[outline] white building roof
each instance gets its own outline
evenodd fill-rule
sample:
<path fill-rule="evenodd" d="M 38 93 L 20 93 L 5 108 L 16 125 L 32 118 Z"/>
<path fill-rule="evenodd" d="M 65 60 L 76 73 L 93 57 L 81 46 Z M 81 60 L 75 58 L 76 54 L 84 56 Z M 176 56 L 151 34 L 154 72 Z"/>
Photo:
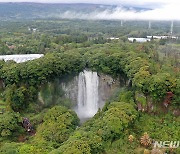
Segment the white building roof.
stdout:
<path fill-rule="evenodd" d="M 135 40 L 137 41 L 135 42 L 140 42 L 141 43 L 149 41 L 151 41 L 151 39 L 147 38 L 128 38 L 129 41 L 132 42 Z"/>
<path fill-rule="evenodd" d="M 155 39 L 167 39 L 169 38 L 172 39 L 170 38 L 174 39 L 178 39 L 178 37 L 174 36 L 147 36 L 147 38 L 152 38 L 153 37 Z"/>
<path fill-rule="evenodd" d="M 37 59 L 44 56 L 43 54 L 22 54 L 20 55 L 0 55 L 0 60 L 8 61 L 11 60 L 15 61 L 16 63 L 20 63 L 25 62 L 31 60 Z"/>

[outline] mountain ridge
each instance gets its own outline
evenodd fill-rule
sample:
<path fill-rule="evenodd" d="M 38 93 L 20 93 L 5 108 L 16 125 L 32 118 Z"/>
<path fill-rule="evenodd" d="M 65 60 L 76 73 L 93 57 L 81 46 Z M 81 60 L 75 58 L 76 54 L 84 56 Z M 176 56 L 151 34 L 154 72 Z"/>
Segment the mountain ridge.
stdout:
<path fill-rule="evenodd" d="M 116 7 L 121 7 L 127 9 L 132 9 L 132 7 L 123 6 L 113 5 L 100 4 L 82 3 L 43 3 L 23 2 L 18 2 L 20 3 L 14 2 L 7 2 L 9 3 L 0 2 L 0 20 L 24 19 L 28 20 L 27 19 L 46 18 L 52 16 L 56 14 L 62 14 L 69 11 L 69 12 L 82 13 L 86 14 L 94 12 L 100 12 L 108 10 L 112 11 L 112 10 L 118 8 Z M 133 9 L 137 11 L 146 10 L 148 10 L 144 8 L 140 8 L 134 7 Z"/>

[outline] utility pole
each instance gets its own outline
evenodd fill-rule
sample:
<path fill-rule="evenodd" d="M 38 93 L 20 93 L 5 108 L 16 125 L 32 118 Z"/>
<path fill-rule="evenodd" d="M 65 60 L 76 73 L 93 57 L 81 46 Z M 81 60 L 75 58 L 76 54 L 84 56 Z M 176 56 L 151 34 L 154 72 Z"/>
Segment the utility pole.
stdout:
<path fill-rule="evenodd" d="M 149 21 L 149 24 L 148 29 L 151 29 L 151 21 Z"/>
<path fill-rule="evenodd" d="M 123 27 L 123 20 L 121 20 L 121 27 Z"/>
<path fill-rule="evenodd" d="M 171 21 L 171 22 L 170 34 L 172 35 L 173 33 L 174 21 Z"/>

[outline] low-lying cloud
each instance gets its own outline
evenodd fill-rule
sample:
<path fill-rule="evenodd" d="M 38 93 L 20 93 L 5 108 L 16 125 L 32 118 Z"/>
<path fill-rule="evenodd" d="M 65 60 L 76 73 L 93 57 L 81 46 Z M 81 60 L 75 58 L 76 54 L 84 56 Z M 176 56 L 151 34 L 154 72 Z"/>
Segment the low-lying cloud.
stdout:
<path fill-rule="evenodd" d="M 99 20 L 180 20 L 180 7 L 175 5 L 168 5 L 163 7 L 150 10 L 143 10 L 139 11 L 132 9 L 126 9 L 122 7 L 118 7 L 112 10 L 106 9 L 108 10 L 100 11 L 96 11 L 89 13 L 85 13 L 68 11 L 58 16 L 62 18 L 66 18 L 73 19 L 73 18 L 80 19 Z"/>

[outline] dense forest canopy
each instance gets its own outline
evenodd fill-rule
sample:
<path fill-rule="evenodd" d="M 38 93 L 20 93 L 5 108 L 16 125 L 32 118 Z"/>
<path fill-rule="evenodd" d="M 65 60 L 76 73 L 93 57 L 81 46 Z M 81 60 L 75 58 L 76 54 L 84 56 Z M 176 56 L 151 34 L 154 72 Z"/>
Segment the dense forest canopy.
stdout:
<path fill-rule="evenodd" d="M 135 153 L 139 154 L 144 153 L 179 153 L 180 149 L 174 147 L 158 148 L 154 148 L 155 141 L 179 141 L 180 117 L 180 96 L 180 21 L 174 21 L 174 28 L 171 35 L 171 21 L 153 21 L 149 29 L 149 21 L 126 21 L 122 22 L 118 20 L 111 21 L 105 20 L 91 20 L 48 18 L 44 19 L 41 15 L 48 11 L 54 11 L 59 6 L 53 5 L 47 8 L 45 4 L 36 5 L 29 3 L 22 7 L 22 4 L 0 4 L 0 11 L 7 12 L 0 17 L 0 55 L 21 54 L 45 54 L 41 58 L 21 63 L 17 63 L 13 61 L 0 61 L 0 153 L 5 154 L 44 153 L 59 154 L 92 154 L 101 153 L 114 154 L 119 153 L 128 154 Z M 91 70 L 98 73 L 102 73 L 118 79 L 122 78 L 126 86 L 106 102 L 103 108 L 99 110 L 95 116 L 82 124 L 77 115 L 73 110 L 71 101 L 63 100 L 52 102 L 46 105 L 39 101 L 39 94 L 43 87 L 54 82 L 58 78 L 64 78 L 68 80 L 70 76 L 76 76 L 85 69 Z M 128 37 L 145 38 L 148 36 L 172 36 L 165 39 L 157 39 L 151 38 L 151 41 L 140 43 L 136 41 L 129 42 Z M 87 11 L 87 7 L 90 9 L 104 9 L 96 5 L 78 5 L 77 10 Z M 42 7 L 38 17 L 34 17 L 28 10 L 33 8 L 35 14 Z M 17 8 L 22 8 L 21 12 L 18 17 L 15 13 Z M 71 9 L 72 5 L 62 5 L 65 10 Z M 3 10 L 5 5 L 10 10 Z M 115 7 L 106 5 L 107 8 Z M 63 98 L 64 93 L 60 92 Z M 21 20 L 27 16 L 26 20 Z"/>

